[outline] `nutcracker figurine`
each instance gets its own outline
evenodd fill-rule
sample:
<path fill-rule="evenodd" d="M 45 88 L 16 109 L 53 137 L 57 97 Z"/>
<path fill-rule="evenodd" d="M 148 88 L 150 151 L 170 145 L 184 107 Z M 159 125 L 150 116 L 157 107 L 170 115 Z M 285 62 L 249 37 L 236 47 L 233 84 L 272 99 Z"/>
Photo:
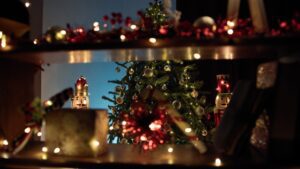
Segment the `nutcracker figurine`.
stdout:
<path fill-rule="evenodd" d="M 219 74 L 221 75 L 217 75 L 217 86 L 216 91 L 217 89 L 217 94 L 215 100 L 214 117 L 215 127 L 218 127 L 220 123 L 222 117 L 230 101 L 230 100 L 232 93 L 230 93 L 229 75 Z"/>
<path fill-rule="evenodd" d="M 88 89 L 88 85 L 87 81 L 85 77 L 81 76 L 76 82 L 75 87 L 75 93 L 72 99 L 72 108 L 79 109 L 85 109 L 89 108 L 89 102 Z"/>

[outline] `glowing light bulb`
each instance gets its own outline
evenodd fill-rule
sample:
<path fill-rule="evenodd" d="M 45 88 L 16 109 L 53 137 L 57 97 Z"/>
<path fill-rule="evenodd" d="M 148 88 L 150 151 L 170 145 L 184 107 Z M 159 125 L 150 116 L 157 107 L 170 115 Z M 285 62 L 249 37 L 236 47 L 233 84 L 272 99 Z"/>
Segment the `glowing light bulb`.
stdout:
<path fill-rule="evenodd" d="M 46 147 L 42 147 L 42 152 L 46 153 L 47 151 L 48 153 L 48 148 Z"/>
<path fill-rule="evenodd" d="M 60 153 L 60 148 L 56 147 L 58 148 L 55 148 L 53 152 L 56 154 Z"/>
<path fill-rule="evenodd" d="M 4 48 L 7 46 L 6 34 L 5 36 L 2 32 L 1 39 L 1 47 Z"/>
<path fill-rule="evenodd" d="M 122 121 L 122 125 L 124 126 L 128 123 L 126 121 Z"/>
<path fill-rule="evenodd" d="M 53 104 L 54 103 L 50 100 L 46 100 L 48 101 L 45 101 L 45 106 L 52 106 Z"/>
<path fill-rule="evenodd" d="M 66 30 L 61 30 L 60 33 L 62 35 L 66 35 L 67 31 L 66 33 Z"/>
<path fill-rule="evenodd" d="M 109 130 L 114 130 L 114 128 L 115 127 L 111 126 L 110 125 Z"/>
<path fill-rule="evenodd" d="M 185 128 L 185 132 L 188 133 L 189 133 L 193 130 L 190 128 Z"/>
<path fill-rule="evenodd" d="M 214 162 L 215 166 L 217 166 L 218 167 L 222 165 L 222 162 L 220 158 L 216 158 L 215 160 L 215 164 Z"/>
<path fill-rule="evenodd" d="M 34 45 L 37 45 L 38 43 L 38 39 L 34 39 L 33 42 Z"/>
<path fill-rule="evenodd" d="M 227 26 L 231 27 L 231 28 L 235 26 L 235 23 L 232 21 L 228 20 L 227 22 Z"/>
<path fill-rule="evenodd" d="M 194 53 L 194 55 L 193 55 L 195 59 L 200 59 L 201 57 L 202 56 L 198 53 Z"/>
<path fill-rule="evenodd" d="M 149 42 L 155 44 L 157 42 L 156 38 L 149 38 Z"/>
<path fill-rule="evenodd" d="M 26 8 L 29 8 L 31 5 L 31 3 L 29 2 L 25 2 L 24 4 Z"/>
<path fill-rule="evenodd" d="M 42 132 L 38 132 L 37 135 L 39 137 L 43 136 L 42 135 Z"/>
<path fill-rule="evenodd" d="M 126 36 L 124 35 L 120 35 L 120 39 L 121 41 L 125 41 L 126 40 Z"/>
<path fill-rule="evenodd" d="M 143 134 L 140 138 L 141 141 L 146 141 L 147 140 L 147 136 L 146 138 Z"/>
<path fill-rule="evenodd" d="M 28 127 L 24 129 L 24 132 L 28 134 L 29 132 L 30 134 L 31 129 L 32 128 Z"/>
<path fill-rule="evenodd" d="M 129 27 L 133 30 L 134 30 L 138 27 L 134 24 L 133 24 Z"/>
<path fill-rule="evenodd" d="M 100 26 L 99 22 L 94 22 L 93 25 L 93 30 L 96 31 L 100 31 Z"/>
<path fill-rule="evenodd" d="M 5 147 L 6 146 L 10 144 L 9 143 L 7 140 L 3 140 L 2 143 Z"/>
<path fill-rule="evenodd" d="M 230 36 L 231 35 L 234 33 L 233 29 L 228 29 L 227 32 Z"/>
<path fill-rule="evenodd" d="M 175 150 L 171 147 L 169 147 L 168 150 L 169 153 L 171 153 Z"/>

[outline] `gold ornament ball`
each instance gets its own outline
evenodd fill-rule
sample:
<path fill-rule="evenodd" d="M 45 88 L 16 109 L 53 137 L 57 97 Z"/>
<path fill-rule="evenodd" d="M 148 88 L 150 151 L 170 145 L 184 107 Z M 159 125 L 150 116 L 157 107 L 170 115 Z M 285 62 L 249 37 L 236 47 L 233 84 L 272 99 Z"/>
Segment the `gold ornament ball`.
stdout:
<path fill-rule="evenodd" d="M 169 65 L 165 65 L 164 67 L 164 71 L 169 72 L 171 71 L 171 66 Z"/>
<path fill-rule="evenodd" d="M 123 104 L 124 102 L 123 98 L 121 97 L 117 97 L 116 99 L 116 103 L 119 104 Z"/>
<path fill-rule="evenodd" d="M 201 131 L 203 132 L 202 133 L 201 132 L 202 136 L 204 136 L 204 137 L 208 135 L 207 129 L 206 131 L 205 129 Z"/>
<path fill-rule="evenodd" d="M 154 70 L 150 68 L 145 68 L 144 71 L 143 76 L 147 77 L 148 78 L 153 77 L 154 73 Z"/>
<path fill-rule="evenodd" d="M 134 73 L 134 69 L 132 68 L 131 67 L 128 71 L 129 76 L 130 75 L 133 75 Z"/>
<path fill-rule="evenodd" d="M 207 28 L 214 29 L 212 28 L 216 25 L 214 19 L 211 17 L 207 16 L 203 16 L 201 17 L 200 17 L 194 21 L 193 26 L 196 27 L 203 28 Z"/>
<path fill-rule="evenodd" d="M 194 88 L 192 92 L 191 91 L 191 95 L 193 98 L 197 98 L 199 94 L 198 95 L 198 90 L 197 92 Z"/>
<path fill-rule="evenodd" d="M 180 101 L 176 100 L 172 102 L 172 104 L 175 108 L 175 109 L 179 110 L 181 107 L 182 106 Z"/>
<path fill-rule="evenodd" d="M 167 90 L 167 85 L 165 84 L 163 84 L 161 88 L 163 90 Z"/>

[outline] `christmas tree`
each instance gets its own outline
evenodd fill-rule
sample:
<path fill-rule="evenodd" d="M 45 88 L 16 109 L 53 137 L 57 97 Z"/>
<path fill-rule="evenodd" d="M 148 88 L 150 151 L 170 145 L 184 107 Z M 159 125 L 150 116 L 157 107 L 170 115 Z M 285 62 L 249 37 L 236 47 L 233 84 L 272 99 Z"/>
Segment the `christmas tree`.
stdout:
<path fill-rule="evenodd" d="M 144 91 L 147 90 L 151 91 L 158 90 L 162 93 L 167 100 L 182 116 L 182 120 L 188 123 L 196 134 L 197 138 L 210 143 L 211 138 L 210 130 L 214 124 L 209 123 L 206 116 L 207 112 L 211 111 L 211 107 L 207 106 L 205 94 L 200 89 L 204 83 L 195 77 L 197 73 L 197 68 L 195 62 L 185 61 L 152 61 L 150 62 L 132 62 L 118 63 L 117 72 L 120 72 L 121 68 L 126 69 L 126 75 L 120 80 L 109 81 L 116 84 L 115 91 L 108 92 L 113 96 L 109 97 L 103 96 L 103 99 L 110 100 L 113 104 L 108 107 L 111 111 L 110 116 L 110 124 L 109 141 L 111 142 L 116 139 L 118 143 L 131 143 L 142 144 L 147 140 L 147 148 L 149 141 L 144 138 L 150 139 L 150 146 L 153 142 L 159 144 L 168 143 L 172 144 L 179 143 L 187 143 L 191 138 L 187 137 L 168 117 L 168 113 L 158 108 L 159 102 L 151 98 L 144 98 Z M 129 122 L 132 125 L 128 126 Z"/>

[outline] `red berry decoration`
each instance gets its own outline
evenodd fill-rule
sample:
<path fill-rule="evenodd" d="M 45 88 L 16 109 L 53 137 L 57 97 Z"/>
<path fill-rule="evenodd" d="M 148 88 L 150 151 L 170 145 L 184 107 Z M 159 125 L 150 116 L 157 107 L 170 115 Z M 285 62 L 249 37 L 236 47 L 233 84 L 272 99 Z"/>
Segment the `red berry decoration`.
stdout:
<path fill-rule="evenodd" d="M 125 136 L 130 139 L 136 144 L 140 144 L 144 150 L 151 150 L 156 148 L 160 144 L 165 143 L 168 138 L 167 134 L 167 130 L 168 130 L 165 126 L 167 122 L 166 109 L 163 105 L 157 104 L 159 105 L 151 110 L 147 108 L 145 103 L 137 101 L 133 103 L 130 107 L 131 110 L 129 114 L 125 113 L 122 114 L 122 131 Z"/>

